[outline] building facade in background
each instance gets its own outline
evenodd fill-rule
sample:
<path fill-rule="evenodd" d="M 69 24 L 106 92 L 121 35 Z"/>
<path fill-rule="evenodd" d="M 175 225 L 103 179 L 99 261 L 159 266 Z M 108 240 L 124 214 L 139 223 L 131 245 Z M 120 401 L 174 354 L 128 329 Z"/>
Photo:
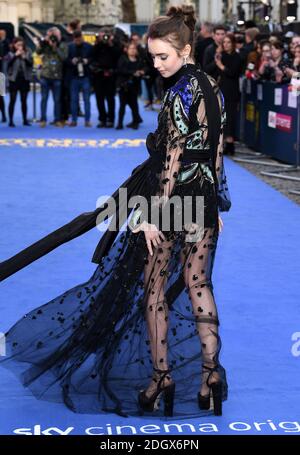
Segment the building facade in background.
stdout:
<path fill-rule="evenodd" d="M 55 0 L 55 20 L 59 22 L 67 23 L 71 21 L 72 19 L 77 18 L 81 19 L 82 23 L 90 23 L 103 25 L 119 23 L 122 16 L 121 0 L 91 0 L 85 3 L 86 0 Z M 139 4 L 139 1 L 135 2 Z"/>
<path fill-rule="evenodd" d="M 120 23 L 124 21 L 122 6 L 122 0 L 0 0 L 0 22 L 13 22 L 17 34 L 17 25 L 22 21 L 31 22 L 37 21 L 42 22 L 59 22 L 66 23 L 75 18 L 80 18 L 83 23 L 91 23 L 103 25 Z M 238 18 L 237 9 L 238 4 L 240 3 L 245 12 L 245 19 L 252 19 L 253 9 L 259 6 L 241 2 L 235 0 L 135 0 L 135 7 L 137 23 L 148 23 L 155 17 L 161 14 L 164 14 L 169 4 L 175 4 L 190 3 L 194 4 L 198 17 L 200 21 L 223 22 L 225 18 L 230 22 L 236 22 Z M 291 0 L 262 0 L 262 4 L 270 1 L 272 6 L 271 17 L 275 22 L 279 22 L 285 19 L 286 13 L 286 4 Z M 300 20 L 300 6 L 298 9 L 298 20 Z"/>
<path fill-rule="evenodd" d="M 30 22 L 38 21 L 51 22 L 54 20 L 55 12 L 54 0 L 0 0 L 0 22 L 9 22 L 13 24 L 15 28 L 15 34 L 18 30 L 18 24 L 23 21 Z"/>

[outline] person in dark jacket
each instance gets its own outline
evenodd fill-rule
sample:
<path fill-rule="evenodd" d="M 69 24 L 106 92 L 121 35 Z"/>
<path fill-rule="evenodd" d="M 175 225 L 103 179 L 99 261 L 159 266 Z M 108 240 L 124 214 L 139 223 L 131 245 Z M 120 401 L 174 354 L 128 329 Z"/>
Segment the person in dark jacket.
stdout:
<path fill-rule="evenodd" d="M 242 68 L 241 69 L 244 73 L 247 67 L 247 62 L 249 54 L 253 52 L 255 49 L 257 42 L 256 40 L 259 33 L 259 29 L 255 27 L 249 27 L 245 32 L 245 41 L 244 45 L 240 48 L 240 52 L 241 64 Z"/>
<path fill-rule="evenodd" d="M 114 126 L 115 118 L 115 105 L 116 83 L 116 69 L 118 60 L 122 53 L 122 51 L 115 41 L 113 34 L 108 31 L 101 31 L 98 36 L 97 41 L 93 49 L 93 57 L 91 67 L 93 79 L 93 84 L 96 96 L 97 106 L 99 114 L 99 121 L 98 128 L 111 128 Z M 107 102 L 107 108 L 106 110 L 105 102 Z"/>
<path fill-rule="evenodd" d="M 201 29 L 199 34 L 196 40 L 195 47 L 194 57 L 196 63 L 200 64 L 201 68 L 203 68 L 203 64 L 204 56 L 205 51 L 208 46 L 214 43 L 214 40 L 212 36 L 213 30 L 213 26 L 212 24 L 208 22 L 204 22 L 201 27 Z"/>
<path fill-rule="evenodd" d="M 30 126 L 27 117 L 27 98 L 30 87 L 30 82 L 32 79 L 32 71 L 33 61 L 31 51 L 27 49 L 23 38 L 17 37 L 12 41 L 12 49 L 8 56 L 8 74 L 10 98 L 9 109 L 9 127 L 16 127 L 13 121 L 14 109 L 18 91 L 21 97 L 21 104 L 23 119 L 23 126 Z"/>
<path fill-rule="evenodd" d="M 69 44 L 67 63 L 70 70 L 70 87 L 71 109 L 72 120 L 69 126 L 73 127 L 77 125 L 77 120 L 79 104 L 79 94 L 82 90 L 84 100 L 85 118 L 85 127 L 91 127 L 90 119 L 91 115 L 90 96 L 91 89 L 89 64 L 92 57 L 92 46 L 88 43 L 84 42 L 81 31 L 75 31 L 73 35 L 73 43 Z"/>
<path fill-rule="evenodd" d="M 70 89 L 70 73 L 68 65 L 65 59 L 63 62 L 62 74 L 61 97 L 61 120 L 62 124 L 67 124 L 71 110 Z M 68 33 L 62 37 L 62 41 L 67 45 L 71 44 L 73 41 L 73 33 L 76 31 L 81 31 L 81 24 L 79 19 L 73 19 L 66 27 Z M 82 115 L 79 107 L 78 115 Z"/>
<path fill-rule="evenodd" d="M 138 95 L 140 87 L 140 79 L 145 73 L 145 68 L 143 60 L 139 57 L 137 47 L 135 43 L 131 42 L 125 49 L 125 53 L 119 59 L 117 67 L 117 89 L 119 94 L 120 104 L 117 129 L 123 129 L 123 119 L 125 114 L 125 110 L 127 103 L 130 107 L 132 112 L 132 122 L 126 126 L 137 130 L 141 119 L 140 118 L 138 104 Z"/>
<path fill-rule="evenodd" d="M 218 68 L 215 62 L 215 56 L 216 52 L 222 52 L 222 43 L 224 38 L 226 34 L 226 28 L 221 25 L 215 25 L 213 33 L 213 38 L 214 42 L 206 47 L 203 58 L 203 69 L 206 73 L 210 75 L 216 80 L 219 73 Z"/>
<path fill-rule="evenodd" d="M 221 53 L 217 53 L 215 57 L 215 61 L 219 74 L 217 78 L 217 81 L 225 100 L 226 122 L 224 132 L 225 140 L 224 149 L 224 153 L 234 155 L 234 141 L 237 110 L 240 97 L 239 84 L 239 77 L 241 73 L 241 59 L 239 53 L 236 52 L 235 45 L 235 36 L 228 32 L 223 41 L 223 49 Z"/>
<path fill-rule="evenodd" d="M 147 110 L 152 110 L 153 108 L 154 95 L 156 78 L 158 77 L 158 71 L 154 68 L 153 61 L 149 53 L 148 45 L 147 40 L 147 36 L 146 34 L 142 36 L 145 43 L 144 47 L 140 48 L 140 55 L 144 62 L 145 68 L 145 73 L 144 80 L 146 88 L 147 98 L 146 103 L 145 101 L 144 108 Z"/>
<path fill-rule="evenodd" d="M 285 73 L 288 78 L 292 78 L 292 77 L 296 76 L 297 73 L 300 73 L 300 44 L 298 45 L 296 45 L 294 49 L 294 55 L 293 53 L 294 58 L 292 59 L 291 60 L 289 67 L 288 66 L 285 70 Z"/>

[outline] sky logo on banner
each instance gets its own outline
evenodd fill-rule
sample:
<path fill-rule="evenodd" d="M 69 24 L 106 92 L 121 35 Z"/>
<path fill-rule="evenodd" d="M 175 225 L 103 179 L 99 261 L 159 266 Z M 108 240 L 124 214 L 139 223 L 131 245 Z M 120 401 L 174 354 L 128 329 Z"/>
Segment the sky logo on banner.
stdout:
<path fill-rule="evenodd" d="M 273 111 L 269 111 L 268 114 L 268 126 L 271 128 L 276 128 L 283 131 L 287 132 L 291 132 L 292 128 L 292 117 L 288 115 L 281 114 Z"/>

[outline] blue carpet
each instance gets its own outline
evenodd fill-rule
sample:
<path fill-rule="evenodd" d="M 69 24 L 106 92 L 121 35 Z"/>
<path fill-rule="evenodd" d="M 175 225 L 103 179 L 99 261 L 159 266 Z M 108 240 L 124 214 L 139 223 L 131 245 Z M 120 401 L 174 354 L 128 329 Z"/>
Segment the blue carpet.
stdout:
<path fill-rule="evenodd" d="M 0 434 L 26 433 L 31 434 L 65 432 L 69 434 L 213 434 L 291 434 L 300 432 L 300 386 L 298 382 L 300 359 L 300 314 L 299 310 L 300 276 L 299 253 L 300 211 L 298 206 L 230 160 L 225 160 L 232 199 L 232 210 L 223 216 L 224 230 L 220 237 L 213 278 L 221 325 L 220 330 L 223 344 L 222 362 L 226 368 L 230 390 L 222 417 L 173 422 L 158 421 L 150 418 L 122 418 L 115 415 L 75 415 L 62 405 L 38 401 L 27 393 L 8 370 L 0 369 Z M 0 126 L 1 204 L 0 260 L 5 259 L 85 211 L 94 210 L 98 196 L 111 194 L 128 176 L 133 168 L 148 156 L 143 142 L 148 132 L 155 128 L 156 112 L 142 112 L 145 121 L 137 132 L 126 129 L 119 131 L 80 127 L 59 129 L 51 126 L 41 130 L 38 126 L 11 128 Z M 95 269 L 91 257 L 101 234 L 96 229 L 59 248 L 2 283 L 0 298 L 1 323 L 0 331 L 4 332 L 25 313 L 89 278 Z M 71 139 L 64 147 L 53 143 L 53 139 Z M 91 140 L 99 141 L 108 140 L 100 146 L 89 145 Z M 93 124 L 98 123 L 93 102 Z M 21 124 L 19 111 L 15 122 Z M 75 139 L 83 140 L 83 145 L 78 145 Z M 125 123 L 131 120 L 128 111 Z M 131 140 L 118 143 L 119 139 Z"/>

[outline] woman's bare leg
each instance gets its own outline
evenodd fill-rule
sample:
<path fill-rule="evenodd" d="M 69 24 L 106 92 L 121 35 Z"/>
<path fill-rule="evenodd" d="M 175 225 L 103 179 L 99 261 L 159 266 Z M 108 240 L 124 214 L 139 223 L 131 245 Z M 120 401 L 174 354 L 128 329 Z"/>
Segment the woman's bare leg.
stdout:
<path fill-rule="evenodd" d="M 165 286 L 167 279 L 167 274 L 168 264 L 171 252 L 172 245 L 172 241 L 163 241 L 160 245 L 153 250 L 153 256 L 148 255 L 148 257 L 144 272 L 145 302 L 145 314 L 150 344 L 151 354 L 154 369 L 166 370 L 169 368 L 168 363 L 168 345 L 167 341 L 168 329 L 168 306 L 165 297 Z M 152 381 L 150 385 L 147 389 L 147 396 L 151 396 L 152 393 L 156 391 L 159 374 L 154 374 Z M 164 386 L 171 382 L 171 378 L 168 374 L 164 380 Z"/>
<path fill-rule="evenodd" d="M 218 366 L 218 357 L 220 346 L 219 342 L 218 327 L 219 324 L 217 310 L 212 290 L 211 279 L 211 274 L 217 239 L 214 228 L 205 228 L 203 237 L 200 241 L 193 243 L 187 243 L 182 253 L 182 259 L 184 263 L 184 276 L 186 287 L 188 288 L 201 344 L 202 352 L 202 364 L 210 368 Z M 210 372 L 204 369 L 202 373 L 201 395 L 206 395 L 209 391 L 206 381 Z M 213 372 L 210 376 L 209 383 L 216 381 L 220 378 L 218 372 Z"/>

